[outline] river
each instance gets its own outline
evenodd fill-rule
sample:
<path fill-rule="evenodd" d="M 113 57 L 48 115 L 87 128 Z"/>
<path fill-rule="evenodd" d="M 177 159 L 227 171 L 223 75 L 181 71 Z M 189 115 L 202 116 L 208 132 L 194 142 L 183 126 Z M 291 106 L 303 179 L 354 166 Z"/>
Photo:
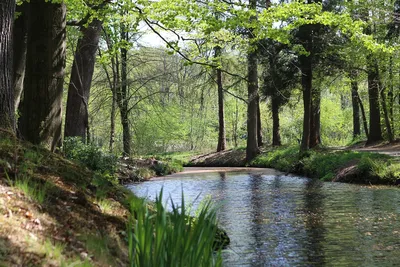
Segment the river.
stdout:
<path fill-rule="evenodd" d="M 400 266 L 400 189 L 392 187 L 374 187 L 337 183 L 328 183 L 302 177 L 286 175 L 270 169 L 213 169 L 208 171 L 187 168 L 184 173 L 176 174 L 129 186 L 135 194 L 153 199 L 163 187 L 165 199 L 169 197 L 176 203 L 180 203 L 181 194 L 183 190 L 186 202 L 192 202 L 195 208 L 203 198 L 211 198 L 218 208 L 219 225 L 226 230 L 231 239 L 231 245 L 223 252 L 224 266 Z"/>

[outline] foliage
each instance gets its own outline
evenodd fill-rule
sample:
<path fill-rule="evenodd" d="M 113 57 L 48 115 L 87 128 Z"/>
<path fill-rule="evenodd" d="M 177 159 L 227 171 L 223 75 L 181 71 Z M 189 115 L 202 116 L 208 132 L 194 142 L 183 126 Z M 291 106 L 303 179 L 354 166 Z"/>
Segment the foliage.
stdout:
<path fill-rule="evenodd" d="M 217 222 L 215 210 L 212 209 L 209 203 L 203 207 L 196 218 L 188 216 L 183 197 L 180 208 L 172 202 L 172 210 L 169 214 L 162 204 L 162 190 L 155 201 L 156 212 L 153 215 L 149 210 L 144 200 L 137 202 L 133 202 L 131 206 L 131 214 L 135 214 L 135 218 L 131 217 L 128 230 L 129 253 L 130 265 L 143 267 L 152 266 L 222 266 L 222 260 L 220 252 L 214 252 L 214 241 L 217 229 L 216 222 Z"/>
<path fill-rule="evenodd" d="M 362 176 L 370 177 L 381 180 L 383 182 L 393 184 L 400 176 L 400 164 L 397 162 L 393 162 L 393 160 L 384 159 L 376 157 L 377 158 L 373 158 L 363 155 L 357 165 L 357 168 Z"/>
<path fill-rule="evenodd" d="M 252 166 L 262 167 L 275 168 L 282 171 L 289 172 L 294 171 L 299 158 L 299 150 L 298 146 L 289 146 L 287 147 L 281 147 L 273 148 L 260 155 L 253 160 L 250 164 Z"/>
<path fill-rule="evenodd" d="M 174 160 L 169 162 L 158 161 L 150 167 L 156 172 L 156 174 L 159 176 L 169 175 L 170 174 L 182 171 L 183 169 L 182 163 L 178 161 Z"/>
<path fill-rule="evenodd" d="M 64 140 L 63 147 L 63 151 L 66 158 L 77 161 L 83 164 L 89 168 L 95 171 L 99 171 L 103 173 L 107 172 L 112 174 L 116 171 L 117 157 L 111 154 L 106 154 L 101 151 L 99 147 L 98 147 L 93 144 L 84 144 L 79 137 L 69 137 Z"/>

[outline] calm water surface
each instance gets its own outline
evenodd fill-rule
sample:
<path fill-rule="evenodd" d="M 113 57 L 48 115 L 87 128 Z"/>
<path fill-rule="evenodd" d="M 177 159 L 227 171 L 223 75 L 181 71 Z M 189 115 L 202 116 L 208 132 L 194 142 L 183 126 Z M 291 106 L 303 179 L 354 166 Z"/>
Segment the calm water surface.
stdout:
<path fill-rule="evenodd" d="M 176 174 L 164 178 L 128 186 L 135 194 L 153 199 L 162 187 L 166 198 L 170 197 L 176 204 L 180 202 L 182 188 L 187 202 L 193 202 L 195 207 L 204 197 L 211 197 L 218 207 L 220 225 L 227 231 L 232 243 L 224 253 L 224 266 L 400 266 L 400 192 L 399 188 L 381 187 L 372 187 L 335 183 L 326 183 L 301 177 L 287 176 L 269 169 L 253 171 Z"/>

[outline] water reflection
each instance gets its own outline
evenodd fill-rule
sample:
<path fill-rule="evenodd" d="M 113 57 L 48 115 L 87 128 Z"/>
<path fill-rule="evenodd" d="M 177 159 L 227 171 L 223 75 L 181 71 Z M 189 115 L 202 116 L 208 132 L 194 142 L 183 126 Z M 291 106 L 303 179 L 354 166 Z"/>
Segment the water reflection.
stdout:
<path fill-rule="evenodd" d="M 166 197 L 170 195 L 175 202 L 179 202 L 182 187 L 186 198 L 193 200 L 201 193 L 195 205 L 205 196 L 211 196 L 219 208 L 220 223 L 227 231 L 231 239 L 230 249 L 224 252 L 224 261 L 226 266 L 395 266 L 400 264 L 400 190 L 393 188 L 371 188 L 344 184 L 324 183 L 310 179 L 281 175 L 268 170 L 264 172 L 221 172 L 202 174 L 185 174 L 168 177 L 164 180 L 156 180 L 129 187 L 138 195 L 154 197 L 163 186 Z"/>

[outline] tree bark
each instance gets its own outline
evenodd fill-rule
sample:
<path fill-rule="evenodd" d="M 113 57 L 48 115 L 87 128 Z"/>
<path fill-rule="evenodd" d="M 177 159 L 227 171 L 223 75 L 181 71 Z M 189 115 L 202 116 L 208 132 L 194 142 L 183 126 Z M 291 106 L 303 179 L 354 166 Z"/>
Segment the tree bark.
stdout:
<path fill-rule="evenodd" d="M 257 66 L 258 62 L 257 57 L 257 53 L 253 50 L 254 51 L 249 51 L 247 59 L 248 61 L 248 99 L 247 122 L 247 135 L 246 156 L 246 160 L 249 161 L 256 157 L 259 152 L 258 143 L 258 134 L 257 111 L 258 81 L 258 68 Z M 249 4 L 251 9 L 256 10 L 257 0 L 250 0 Z M 250 44 L 253 37 L 252 30 L 250 30 L 249 38 Z M 254 16 L 252 19 L 253 20 L 257 19 Z"/>
<path fill-rule="evenodd" d="M 275 146 L 281 146 L 280 128 L 279 113 L 279 101 L 275 95 L 273 95 L 271 99 L 271 107 L 273 123 L 273 132 L 272 145 Z"/>
<path fill-rule="evenodd" d="M 14 21 L 14 45 L 13 43 L 14 51 L 14 104 L 15 112 L 17 112 L 19 106 L 22 93 L 23 89 L 23 84 L 25 76 L 26 61 L 28 38 L 28 30 L 29 10 L 27 1 L 21 4 L 16 6 L 16 10 L 19 14 L 18 18 Z"/>
<path fill-rule="evenodd" d="M 391 123 L 391 127 L 393 136 L 394 139 L 395 135 L 394 118 L 394 98 L 393 73 L 393 59 L 391 55 L 389 63 L 389 90 L 388 95 L 389 115 L 389 119 Z"/>
<path fill-rule="evenodd" d="M 121 56 L 121 82 L 119 87 L 117 87 L 117 102 L 119 106 L 121 118 L 121 122 L 123 130 L 123 152 L 124 156 L 131 156 L 131 138 L 129 118 L 127 92 L 128 88 L 127 81 L 127 56 L 128 50 L 124 47 L 120 48 Z M 124 25 L 121 25 L 121 40 L 128 41 L 128 33 L 126 30 Z"/>
<path fill-rule="evenodd" d="M 218 108 L 219 126 L 218 143 L 217 148 L 217 152 L 226 150 L 226 138 L 225 129 L 224 108 L 224 96 L 222 80 L 222 73 L 221 69 L 217 67 L 216 70 L 216 79 L 218 90 Z M 215 54 L 214 55 L 217 60 L 220 60 L 221 52 L 221 47 L 217 46 L 214 49 Z"/>
<path fill-rule="evenodd" d="M 363 123 L 364 131 L 368 140 L 369 137 L 369 133 L 367 119 L 365 111 L 364 106 L 360 97 L 358 93 L 358 91 L 356 91 L 356 92 L 358 103 L 360 107 L 362 119 Z"/>
<path fill-rule="evenodd" d="M 382 135 L 380 120 L 379 97 L 379 83 L 378 79 L 379 79 L 376 69 L 374 60 L 371 55 L 367 57 L 368 71 L 368 90 L 369 100 L 370 114 L 369 119 L 370 123 L 369 124 L 370 128 L 369 135 L 367 142 L 369 144 L 379 141 L 383 140 Z"/>
<path fill-rule="evenodd" d="M 24 84 L 24 95 L 21 107 L 22 116 L 20 122 L 20 132 L 25 139 L 35 144 L 41 145 L 53 151 L 61 144 L 61 133 L 62 115 L 61 111 L 66 47 L 65 39 L 66 33 L 66 9 L 65 4 L 50 3 L 44 0 L 31 0 L 29 4 L 30 10 L 30 15 L 26 72 Z"/>
<path fill-rule="evenodd" d="M 352 101 L 353 119 L 353 139 L 357 138 L 361 133 L 360 116 L 360 110 L 358 98 L 358 84 L 356 80 L 352 78 L 351 79 L 351 97 Z"/>
<path fill-rule="evenodd" d="M 313 91 L 312 89 L 311 109 L 312 113 L 311 112 L 310 123 L 310 135 L 309 148 L 313 148 L 321 144 L 320 123 L 320 110 L 321 94 L 320 90 L 318 90 L 314 89 Z"/>
<path fill-rule="evenodd" d="M 73 63 L 68 91 L 68 96 L 66 110 L 64 136 L 67 137 L 81 137 L 82 141 L 86 141 L 86 136 L 89 125 L 88 116 L 88 103 L 90 94 L 90 90 L 94 69 L 96 58 L 96 54 L 98 47 L 100 37 L 102 22 L 96 19 L 94 19 L 86 28 L 82 26 L 81 31 L 82 36 L 78 41 Z"/>
<path fill-rule="evenodd" d="M 391 125 L 388 112 L 387 109 L 385 93 L 385 88 L 384 88 L 380 79 L 379 73 L 378 66 L 376 66 L 376 71 L 378 74 L 378 81 L 380 96 L 381 104 L 383 111 L 384 119 L 387 133 L 389 141 L 391 144 L 393 141 L 393 137 Z"/>
<path fill-rule="evenodd" d="M 309 55 L 299 55 L 300 68 L 302 75 L 301 82 L 303 93 L 303 103 L 304 107 L 303 124 L 303 131 L 301 145 L 300 150 L 303 151 L 310 149 L 310 128 L 311 124 L 312 102 L 312 81 L 313 77 L 312 62 L 312 31 L 310 25 L 304 25 L 300 27 L 299 34 L 301 40 L 306 51 L 310 53 Z"/>
<path fill-rule="evenodd" d="M 13 83 L 13 29 L 15 6 L 15 0 L 4 0 L 0 2 L 0 128 L 3 128 L 15 132 L 14 98 Z"/>
<path fill-rule="evenodd" d="M 258 145 L 259 147 L 263 146 L 263 144 L 262 137 L 263 139 L 262 132 L 261 118 L 260 103 L 260 97 L 258 92 L 257 94 L 257 100 L 256 98 L 257 104 L 256 103 L 257 107 L 257 139 Z"/>

